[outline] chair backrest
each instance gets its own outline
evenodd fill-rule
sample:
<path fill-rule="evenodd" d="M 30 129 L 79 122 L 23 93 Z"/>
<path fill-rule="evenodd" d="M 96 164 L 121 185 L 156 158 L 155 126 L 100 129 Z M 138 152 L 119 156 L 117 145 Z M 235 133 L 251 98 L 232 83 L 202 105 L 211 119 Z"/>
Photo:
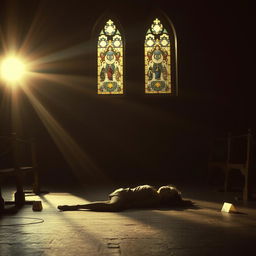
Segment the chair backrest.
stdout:
<path fill-rule="evenodd" d="M 252 148 L 253 137 L 250 129 L 247 130 L 249 131 L 245 134 L 239 135 L 232 135 L 231 132 L 228 136 L 229 150 L 229 154 L 228 159 L 229 163 L 240 164 L 244 164 L 248 167 L 251 160 L 251 156 Z"/>
<path fill-rule="evenodd" d="M 1 161 L 0 168 L 18 168 L 22 166 L 35 166 L 36 164 L 36 154 L 35 143 L 33 139 L 27 140 L 25 140 L 17 138 L 16 134 L 14 133 L 9 136 L 1 136 L 0 139 L 1 143 L 0 152 L 0 157 Z"/>
<path fill-rule="evenodd" d="M 230 132 L 226 138 L 219 138 L 214 140 L 212 147 L 210 161 L 223 162 L 237 164 L 244 164 L 249 165 L 251 155 L 253 138 L 250 128 L 246 134 L 238 135 L 232 135 Z"/>

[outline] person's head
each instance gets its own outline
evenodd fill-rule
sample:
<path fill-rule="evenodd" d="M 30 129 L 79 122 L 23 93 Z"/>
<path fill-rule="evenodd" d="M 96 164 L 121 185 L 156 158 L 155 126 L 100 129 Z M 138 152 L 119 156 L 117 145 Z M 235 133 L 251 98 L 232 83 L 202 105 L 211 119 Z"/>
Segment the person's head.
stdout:
<path fill-rule="evenodd" d="M 165 203 L 169 203 L 176 202 L 181 200 L 181 192 L 175 188 L 176 187 L 170 185 L 166 185 L 159 188 L 157 192 L 158 192 L 160 200 Z"/>

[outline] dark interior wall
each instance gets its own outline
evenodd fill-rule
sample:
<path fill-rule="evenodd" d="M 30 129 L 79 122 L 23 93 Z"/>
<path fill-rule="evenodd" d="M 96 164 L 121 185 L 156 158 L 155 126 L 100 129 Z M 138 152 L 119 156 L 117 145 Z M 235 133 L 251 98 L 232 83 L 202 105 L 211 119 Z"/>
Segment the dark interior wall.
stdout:
<path fill-rule="evenodd" d="M 131 1 L 89 2 L 83 1 L 36 1 L 1 1 L 1 36 L 6 39 L 8 24 L 16 28 L 17 36 L 16 40 L 18 48 L 27 36 L 29 43 L 26 52 L 35 58 L 39 57 L 50 56 L 51 62 L 40 66 L 38 71 L 67 77 L 61 79 L 61 83 L 56 83 L 46 79 L 34 80 L 31 89 L 36 97 L 86 154 L 98 169 L 113 179 L 163 180 L 181 177 L 185 179 L 196 177 L 205 171 L 210 140 L 218 131 L 242 130 L 255 125 L 250 117 L 252 113 L 252 86 L 249 82 L 247 63 L 248 38 L 249 9 L 247 1 L 228 2 L 204 1 Z M 178 41 L 179 93 L 178 97 L 162 95 L 149 96 L 144 94 L 143 43 L 147 19 L 157 6 L 170 18 L 176 29 Z M 125 94 L 121 96 L 97 96 L 96 91 L 96 49 L 94 32 L 98 21 L 107 10 L 120 22 L 125 40 Z M 21 93 L 20 97 L 22 124 L 19 131 L 26 136 L 34 134 L 38 139 L 39 162 L 45 176 L 57 180 L 59 176 L 68 177 L 72 173 L 70 165 L 59 149 L 26 97 Z M 1 109 L 1 133 L 9 131 L 8 123 L 7 104 L 3 103 Z M 84 163 L 75 166 L 86 174 L 91 165 L 87 160 L 83 159 Z M 1 86 L 1 101 L 4 102 L 5 88 Z M 65 141 L 69 140 L 58 131 L 57 133 Z M 14 14 L 15 18 L 12 20 L 7 17 Z M 5 46 L 2 39 L 2 53 Z"/>

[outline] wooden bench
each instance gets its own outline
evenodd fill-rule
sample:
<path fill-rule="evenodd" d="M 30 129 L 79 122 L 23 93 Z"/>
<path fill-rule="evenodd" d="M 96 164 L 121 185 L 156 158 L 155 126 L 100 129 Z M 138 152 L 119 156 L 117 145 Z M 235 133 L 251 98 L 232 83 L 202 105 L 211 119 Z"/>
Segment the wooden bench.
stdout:
<path fill-rule="evenodd" d="M 217 159 L 213 152 L 214 152 L 216 148 L 213 144 L 213 146 L 208 164 L 208 177 L 210 177 L 213 170 L 217 168 L 223 172 L 225 177 L 224 180 L 224 191 L 228 191 L 229 183 L 229 175 L 231 170 L 239 170 L 244 177 L 243 198 L 244 202 L 248 200 L 250 191 L 251 190 L 249 180 L 251 170 L 252 171 L 254 163 L 253 162 L 252 153 L 253 137 L 249 128 L 248 133 L 236 136 L 229 133 L 227 138 L 221 138 L 216 140 L 223 142 L 220 145 L 222 159 Z M 234 157 L 233 150 L 234 152 L 234 143 L 238 142 L 243 148 L 240 153 L 244 157 Z"/>
<path fill-rule="evenodd" d="M 10 158 L 12 166 L 7 168 L 0 169 L 0 211 L 4 209 L 5 203 L 1 193 L 1 182 L 5 176 L 12 176 L 15 183 L 16 188 L 15 197 L 15 202 L 14 200 L 15 205 L 19 207 L 24 205 L 26 201 L 25 200 L 25 196 L 23 184 L 23 178 L 24 174 L 31 172 L 33 175 L 34 184 L 33 185 L 33 192 L 37 194 L 40 193 L 38 172 L 36 154 L 35 142 L 33 139 L 28 141 L 29 140 L 24 140 L 16 138 L 16 134 L 12 134 L 11 136 L 5 136 L 0 137 L 0 141 L 5 140 L 7 146 L 7 150 L 4 153 L 0 154 L 1 159 L 7 156 Z M 25 145 L 28 149 L 30 155 L 29 158 L 29 166 L 24 166 L 24 162 L 22 160 L 22 154 L 25 154 L 22 151 L 21 145 Z"/>

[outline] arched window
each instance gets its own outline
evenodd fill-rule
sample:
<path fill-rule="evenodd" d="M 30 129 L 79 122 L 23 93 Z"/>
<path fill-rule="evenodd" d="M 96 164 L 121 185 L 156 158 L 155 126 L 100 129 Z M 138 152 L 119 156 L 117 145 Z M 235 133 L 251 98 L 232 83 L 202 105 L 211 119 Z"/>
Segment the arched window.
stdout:
<path fill-rule="evenodd" d="M 102 29 L 98 38 L 97 55 L 97 61 L 98 75 L 97 79 L 98 83 L 98 94 L 123 94 L 123 42 L 122 37 L 119 31 L 113 21 L 110 18 L 106 23 L 103 29 Z"/>
<path fill-rule="evenodd" d="M 172 62 L 175 62 L 174 54 L 176 52 L 171 50 L 171 46 L 175 50 L 175 40 L 174 35 L 169 33 L 162 23 L 160 19 L 155 18 L 152 23 L 150 28 L 146 32 L 144 47 L 145 55 L 145 93 L 150 94 L 173 94 L 175 90 L 174 84 L 176 80 L 174 78 L 175 74 L 172 69 L 176 69 Z"/>

